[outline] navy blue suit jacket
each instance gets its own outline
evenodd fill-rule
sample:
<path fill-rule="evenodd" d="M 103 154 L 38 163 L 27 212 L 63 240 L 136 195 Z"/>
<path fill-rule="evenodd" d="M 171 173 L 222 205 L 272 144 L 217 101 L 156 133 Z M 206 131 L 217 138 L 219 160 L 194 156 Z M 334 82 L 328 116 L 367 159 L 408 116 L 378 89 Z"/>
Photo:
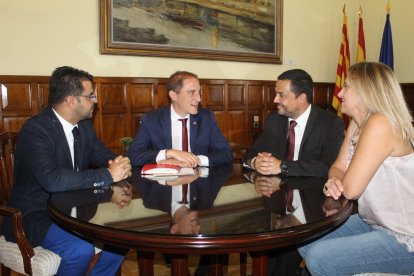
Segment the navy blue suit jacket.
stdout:
<path fill-rule="evenodd" d="M 74 171 L 68 143 L 62 125 L 51 108 L 46 109 L 26 122 L 19 133 L 15 154 L 14 175 L 14 183 L 8 203 L 9 206 L 19 209 L 23 216 L 24 228 L 26 235 L 33 246 L 40 245 L 49 227 L 52 222 L 47 214 L 47 202 L 50 193 L 90 188 L 95 188 L 112 184 L 112 177 L 107 169 L 109 160 L 114 159 L 115 155 L 103 145 L 96 135 L 90 120 L 84 120 L 78 123 L 80 134 L 80 146 L 81 150 L 80 171 Z M 10 221 L 5 220 L 3 228 L 6 239 L 14 241 L 11 228 Z M 100 169 L 87 169 L 92 164 Z"/>
<path fill-rule="evenodd" d="M 168 149 L 172 149 L 171 122 L 171 106 L 150 112 L 144 115 L 135 139 L 129 148 L 128 155 L 133 166 L 141 166 L 148 163 L 155 163 L 158 154 L 160 150 Z M 206 155 L 209 159 L 209 165 L 213 166 L 232 162 L 232 151 L 225 138 L 219 128 L 212 112 L 206 109 L 200 108 L 196 115 L 190 115 L 190 142 L 191 152 L 196 155 Z"/>

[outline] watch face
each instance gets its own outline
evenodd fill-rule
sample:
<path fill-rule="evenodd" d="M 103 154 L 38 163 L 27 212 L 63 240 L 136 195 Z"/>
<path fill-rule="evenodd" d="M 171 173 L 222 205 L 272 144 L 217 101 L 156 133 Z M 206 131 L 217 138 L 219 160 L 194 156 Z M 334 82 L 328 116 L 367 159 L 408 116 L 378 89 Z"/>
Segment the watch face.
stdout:
<path fill-rule="evenodd" d="M 280 166 L 282 176 L 286 176 L 288 172 L 288 168 L 286 162 L 284 161 L 283 160 Z"/>

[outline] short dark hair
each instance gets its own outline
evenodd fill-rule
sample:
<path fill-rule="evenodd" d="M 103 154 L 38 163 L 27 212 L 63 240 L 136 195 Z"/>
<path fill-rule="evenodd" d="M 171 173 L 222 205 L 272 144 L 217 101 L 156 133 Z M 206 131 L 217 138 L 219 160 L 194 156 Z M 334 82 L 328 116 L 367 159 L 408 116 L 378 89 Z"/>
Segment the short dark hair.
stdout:
<path fill-rule="evenodd" d="M 183 81 L 186 79 L 193 78 L 198 79 L 198 77 L 196 74 L 186 71 L 176 71 L 175 73 L 170 76 L 166 84 L 166 87 L 167 93 L 171 90 L 177 92 L 175 93 L 179 93 L 179 92 L 183 86 Z"/>
<path fill-rule="evenodd" d="M 93 76 L 87 72 L 82 70 L 67 66 L 63 66 L 55 69 L 52 74 L 49 85 L 48 105 L 51 107 L 63 102 L 67 96 L 76 95 L 74 96 L 81 95 L 83 91 L 82 81 L 89 81 L 93 83 Z"/>
<path fill-rule="evenodd" d="M 307 96 L 307 101 L 310 103 L 314 102 L 313 101 L 313 81 L 310 75 L 305 71 L 301 69 L 293 69 L 286 71 L 281 74 L 278 76 L 278 80 L 290 80 L 291 82 L 291 91 L 292 91 L 298 96 L 304 92 Z"/>

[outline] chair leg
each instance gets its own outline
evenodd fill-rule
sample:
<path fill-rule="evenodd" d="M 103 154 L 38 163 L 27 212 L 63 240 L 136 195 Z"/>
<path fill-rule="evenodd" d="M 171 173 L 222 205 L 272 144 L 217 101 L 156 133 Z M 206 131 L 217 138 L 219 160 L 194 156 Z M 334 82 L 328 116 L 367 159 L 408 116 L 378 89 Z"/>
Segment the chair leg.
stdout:
<path fill-rule="evenodd" d="M 241 254 L 240 252 L 240 275 L 242 276 L 246 276 L 247 272 L 247 254 L 246 252 L 242 252 Z"/>
<path fill-rule="evenodd" d="M 117 271 L 116 274 L 116 276 L 121 276 L 122 274 L 122 264 Z"/>
<path fill-rule="evenodd" d="M 1 276 L 9 276 L 11 275 L 11 271 L 10 268 L 7 267 L 0 263 L 0 266 Z"/>

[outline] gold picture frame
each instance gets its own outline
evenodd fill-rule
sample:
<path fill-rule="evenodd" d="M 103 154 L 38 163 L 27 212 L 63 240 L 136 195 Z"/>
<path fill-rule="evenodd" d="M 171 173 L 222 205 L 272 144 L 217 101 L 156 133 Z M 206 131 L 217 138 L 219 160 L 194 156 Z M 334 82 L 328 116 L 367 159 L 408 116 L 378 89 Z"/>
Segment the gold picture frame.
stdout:
<path fill-rule="evenodd" d="M 204 0 L 100 0 L 100 53 L 105 54 L 167 57 L 248 62 L 281 64 L 282 44 L 282 0 L 239 1 L 231 0 L 226 1 Z"/>

